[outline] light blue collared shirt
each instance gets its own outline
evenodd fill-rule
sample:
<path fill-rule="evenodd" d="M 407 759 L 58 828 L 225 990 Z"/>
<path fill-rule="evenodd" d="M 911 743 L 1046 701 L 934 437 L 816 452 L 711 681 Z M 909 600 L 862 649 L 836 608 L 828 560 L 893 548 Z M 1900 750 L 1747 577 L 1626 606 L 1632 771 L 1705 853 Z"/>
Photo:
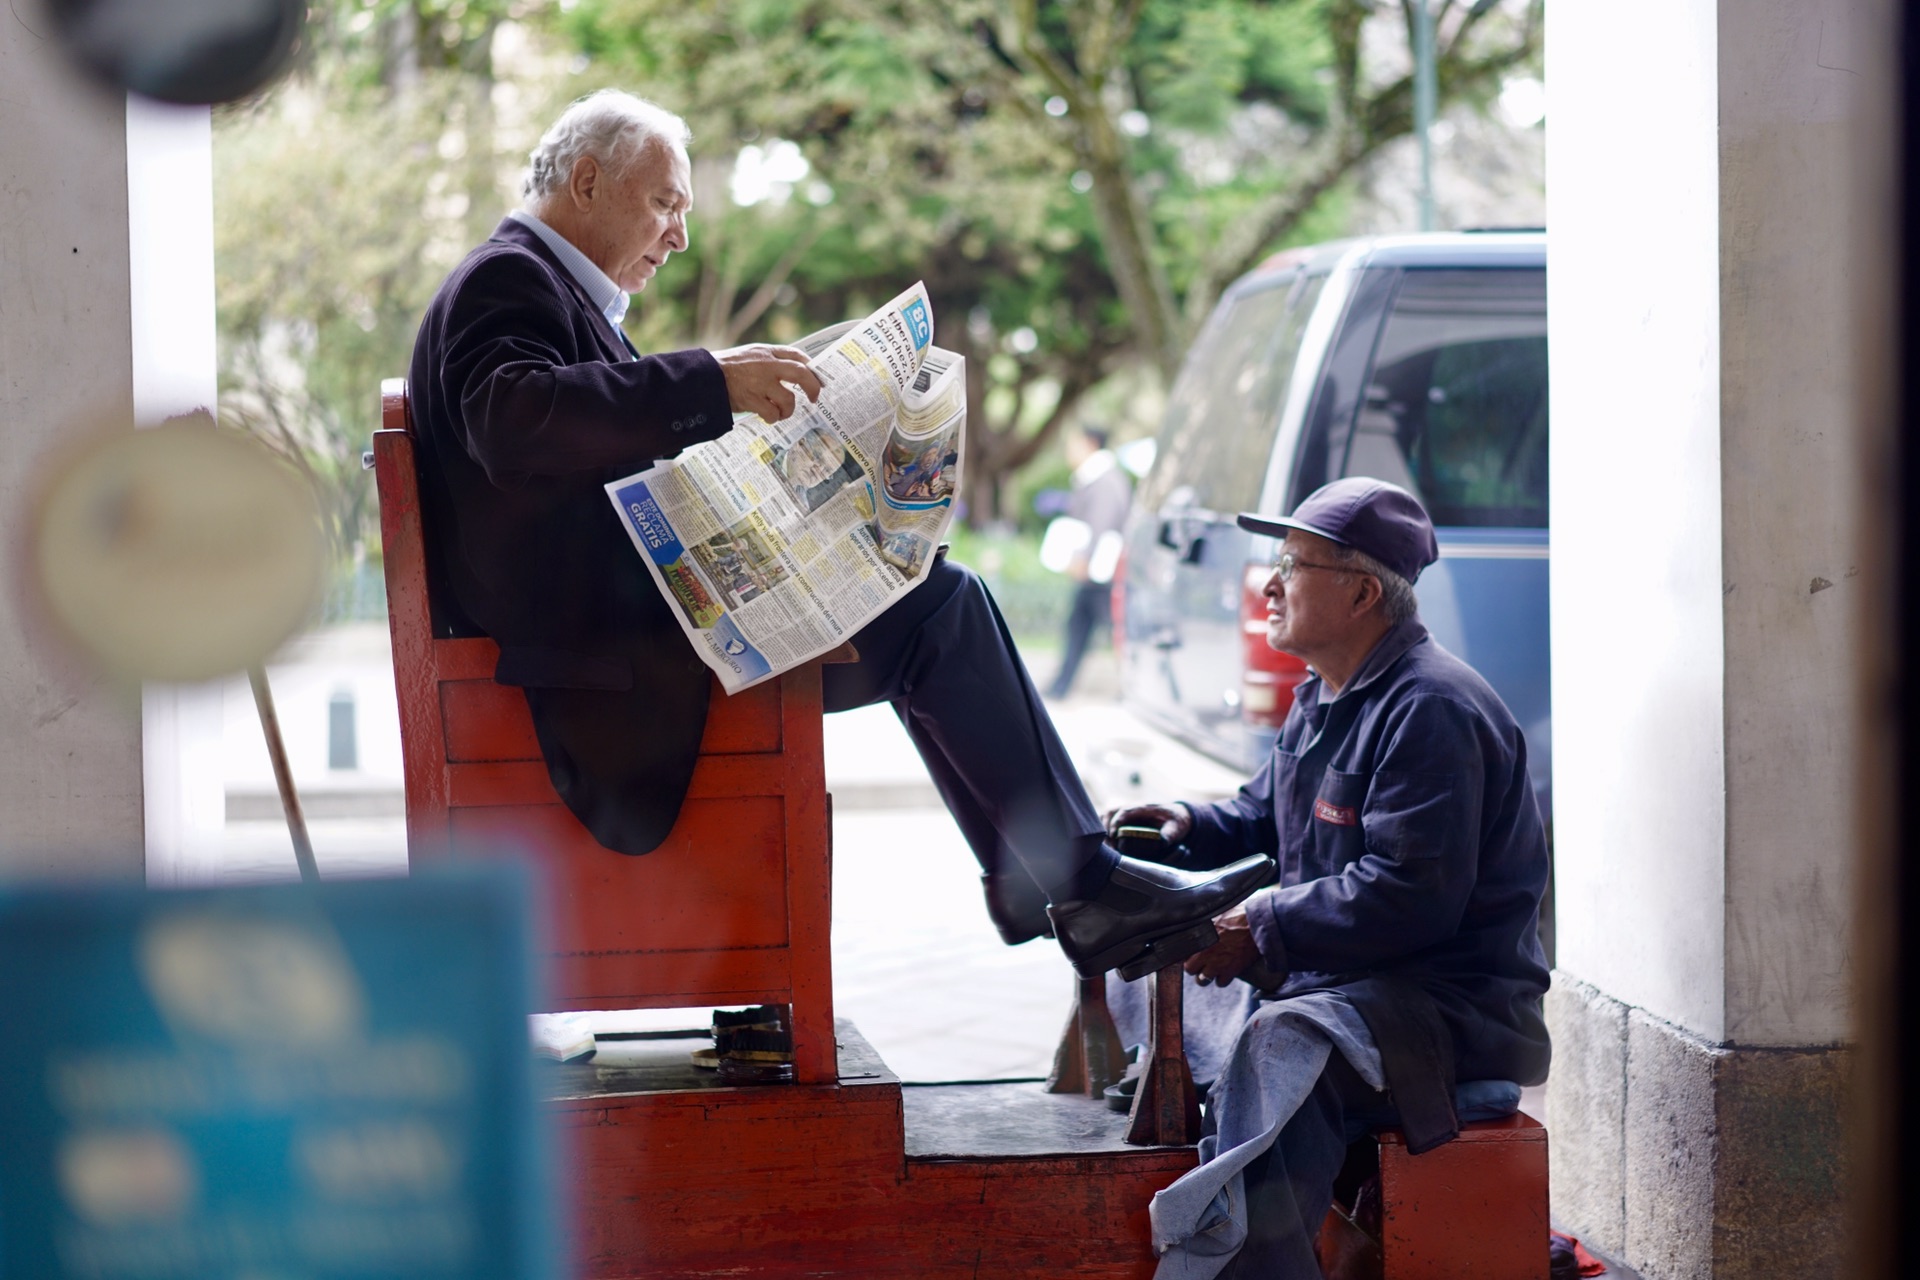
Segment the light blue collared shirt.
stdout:
<path fill-rule="evenodd" d="M 573 244 L 535 215 L 523 209 L 515 209 L 508 216 L 530 229 L 550 248 L 618 332 L 630 304 L 630 296 Z"/>

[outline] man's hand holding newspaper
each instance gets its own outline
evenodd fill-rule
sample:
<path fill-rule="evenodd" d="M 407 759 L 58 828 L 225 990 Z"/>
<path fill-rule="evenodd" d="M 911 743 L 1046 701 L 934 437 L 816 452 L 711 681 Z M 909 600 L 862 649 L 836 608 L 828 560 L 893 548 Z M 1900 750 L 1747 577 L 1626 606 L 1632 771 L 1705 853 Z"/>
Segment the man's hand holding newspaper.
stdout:
<path fill-rule="evenodd" d="M 924 285 L 918 283 L 869 317 L 831 327 L 794 343 L 810 357 L 822 388 L 815 402 L 796 397 L 796 413 L 772 425 L 756 413 L 736 414 L 734 431 L 605 487 L 652 576 L 676 608 L 689 639 L 731 694 L 834 648 L 924 578 L 950 521 L 961 472 L 966 412 L 964 360 L 931 344 L 932 313 Z"/>

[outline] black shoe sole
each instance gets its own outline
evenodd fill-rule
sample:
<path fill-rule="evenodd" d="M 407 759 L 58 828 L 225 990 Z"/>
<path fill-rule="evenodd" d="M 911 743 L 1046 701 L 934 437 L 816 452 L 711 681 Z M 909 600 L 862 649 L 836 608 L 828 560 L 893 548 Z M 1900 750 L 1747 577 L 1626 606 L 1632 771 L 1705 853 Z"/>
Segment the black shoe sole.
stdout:
<path fill-rule="evenodd" d="M 1095 978 L 1111 969 L 1116 969 L 1123 980 L 1132 981 L 1171 965 L 1178 964 L 1218 942 L 1218 933 L 1210 919 L 1150 941 L 1142 948 L 1132 941 L 1096 954 L 1072 965 L 1082 978 Z"/>

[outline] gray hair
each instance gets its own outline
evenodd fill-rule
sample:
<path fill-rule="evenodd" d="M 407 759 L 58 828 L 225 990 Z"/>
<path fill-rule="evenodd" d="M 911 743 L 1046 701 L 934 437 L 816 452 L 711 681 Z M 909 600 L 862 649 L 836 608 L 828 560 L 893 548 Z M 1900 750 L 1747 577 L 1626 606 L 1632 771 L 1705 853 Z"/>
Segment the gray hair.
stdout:
<path fill-rule="evenodd" d="M 1417 616 L 1418 603 L 1413 586 L 1410 581 L 1386 567 L 1375 558 L 1356 548 L 1328 540 L 1332 557 L 1345 571 L 1377 577 L 1382 587 L 1381 609 L 1388 622 L 1395 626 Z"/>
<path fill-rule="evenodd" d="M 542 137 L 529 156 L 530 169 L 523 183 L 523 195 L 534 201 L 564 188 L 577 161 L 587 155 L 618 171 L 639 155 L 649 141 L 657 139 L 684 152 L 692 138 L 686 120 L 656 104 L 620 90 L 604 89 L 575 100 Z"/>

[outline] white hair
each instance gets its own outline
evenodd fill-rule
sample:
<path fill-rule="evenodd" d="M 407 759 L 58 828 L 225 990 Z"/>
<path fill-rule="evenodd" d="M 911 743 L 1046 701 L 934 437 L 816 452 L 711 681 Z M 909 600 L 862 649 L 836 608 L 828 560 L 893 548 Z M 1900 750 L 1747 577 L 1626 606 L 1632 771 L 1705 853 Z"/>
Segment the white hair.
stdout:
<path fill-rule="evenodd" d="M 657 139 L 684 152 L 692 137 L 685 119 L 654 103 L 619 90 L 603 89 L 575 100 L 542 137 L 529 156 L 530 169 L 523 183 L 523 196 L 533 201 L 564 189 L 578 160 L 587 155 L 618 172 L 643 152 L 647 142 Z"/>
<path fill-rule="evenodd" d="M 1382 586 L 1381 611 L 1390 624 L 1397 625 L 1416 616 L 1418 608 L 1416 593 L 1411 582 L 1388 568 L 1375 558 L 1357 548 L 1329 541 L 1333 558 L 1345 571 L 1375 576 Z"/>

